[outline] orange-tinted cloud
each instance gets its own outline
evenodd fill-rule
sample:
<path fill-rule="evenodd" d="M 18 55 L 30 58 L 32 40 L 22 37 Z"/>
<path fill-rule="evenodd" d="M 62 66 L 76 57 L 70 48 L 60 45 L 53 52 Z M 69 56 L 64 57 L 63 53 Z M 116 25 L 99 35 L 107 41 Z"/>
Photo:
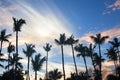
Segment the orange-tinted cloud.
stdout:
<path fill-rule="evenodd" d="M 101 33 L 102 36 L 109 36 L 109 37 L 108 41 L 109 40 L 112 38 L 116 37 L 120 37 L 120 27 L 119 29 L 120 25 L 119 27 L 110 29 L 102 32 Z M 92 38 L 91 40 L 90 36 L 93 36 L 98 33 L 89 33 L 85 35 L 82 37 L 78 39 L 81 41 L 85 41 L 89 43 L 93 43 Z"/>

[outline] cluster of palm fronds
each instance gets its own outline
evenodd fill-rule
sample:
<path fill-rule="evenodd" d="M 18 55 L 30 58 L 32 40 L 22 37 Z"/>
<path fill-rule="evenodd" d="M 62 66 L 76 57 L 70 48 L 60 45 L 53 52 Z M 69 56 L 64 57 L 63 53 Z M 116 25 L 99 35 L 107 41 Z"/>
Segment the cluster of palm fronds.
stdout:
<path fill-rule="evenodd" d="M 53 46 L 48 43 L 44 46 L 43 47 L 47 54 L 46 53 L 46 57 L 41 58 L 41 56 L 39 52 L 33 59 L 32 55 L 37 52 L 35 49 L 35 45 L 27 43 L 25 43 L 26 47 L 26 49 L 23 49 L 23 52 L 26 56 L 28 60 L 27 65 L 27 69 L 24 73 L 23 70 L 23 66 L 21 62 L 20 64 L 20 59 L 21 61 L 22 57 L 19 57 L 18 44 L 18 32 L 22 30 L 21 29 L 22 25 L 26 23 L 25 20 L 21 19 L 17 20 L 16 18 L 13 18 L 14 24 L 13 30 L 16 34 L 16 46 L 12 45 L 12 43 L 7 39 L 12 35 L 10 34 L 6 34 L 6 29 L 1 30 L 0 37 L 1 44 L 0 51 L 0 61 L 6 61 L 9 63 L 5 66 L 4 67 L 1 63 L 0 66 L 1 67 L 6 69 L 6 72 L 4 72 L 1 78 L 1 80 L 24 80 L 24 78 L 22 77 L 26 76 L 26 80 L 30 80 L 29 71 L 30 61 L 32 64 L 33 69 L 35 72 L 35 80 L 37 80 L 37 71 L 39 71 L 41 69 L 44 62 L 45 60 L 46 62 L 46 70 L 45 79 L 48 80 L 56 80 L 62 77 L 63 75 L 63 80 L 102 80 L 102 62 L 106 60 L 103 57 L 103 53 L 101 50 L 101 45 L 110 37 L 106 36 L 102 36 L 101 34 L 96 34 L 95 36 L 91 36 L 89 37 L 93 40 L 94 44 L 91 43 L 87 46 L 81 43 L 79 43 L 79 40 L 74 38 L 73 34 L 69 37 L 67 39 L 65 34 L 60 34 L 60 35 L 59 39 L 55 39 L 55 42 L 61 47 L 62 59 L 62 65 L 63 73 L 59 71 L 57 70 L 59 69 L 54 69 L 53 71 L 49 71 L 48 73 L 48 53 L 51 49 L 52 47 Z M 108 42 L 108 43 L 112 45 L 107 49 L 106 48 L 107 53 L 105 53 L 105 54 L 108 59 L 108 61 L 112 61 L 114 62 L 115 70 L 114 68 L 115 74 L 113 75 L 108 75 L 108 80 L 112 78 L 120 79 L 120 49 L 119 51 L 120 43 L 119 38 L 114 38 L 113 40 Z M 75 73 L 73 72 L 69 78 L 66 78 L 65 68 L 64 55 L 64 46 L 67 45 L 71 46 L 73 58 L 73 61 L 75 69 Z M 85 65 L 85 72 L 78 72 L 76 61 L 75 57 L 82 57 L 83 60 Z M 5 54 L 3 53 L 2 52 L 2 47 L 5 41 L 9 43 L 9 46 L 7 48 L 8 55 L 8 59 L 3 58 L 1 57 Z M 88 70 L 87 62 L 86 57 L 89 57 L 91 60 L 93 68 L 93 76 L 89 75 Z M 78 54 L 76 56 L 75 54 L 75 50 Z M 40 80 L 42 80 L 41 77 Z"/>

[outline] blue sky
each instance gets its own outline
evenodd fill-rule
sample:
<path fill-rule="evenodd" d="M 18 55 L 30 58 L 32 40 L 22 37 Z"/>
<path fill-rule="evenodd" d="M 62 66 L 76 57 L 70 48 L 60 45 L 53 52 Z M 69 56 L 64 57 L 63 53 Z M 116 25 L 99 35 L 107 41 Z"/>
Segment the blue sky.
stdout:
<path fill-rule="evenodd" d="M 9 39 L 14 45 L 15 43 L 15 34 L 13 31 L 13 22 L 12 17 L 21 18 L 22 18 L 26 20 L 26 24 L 22 26 L 22 30 L 19 34 L 19 50 L 20 56 L 24 57 L 24 59 L 20 62 L 24 63 L 24 69 L 26 69 L 26 60 L 25 56 L 22 51 L 23 48 L 25 48 L 25 42 L 27 43 L 31 43 L 36 45 L 36 50 L 42 54 L 44 57 L 46 54 L 44 50 L 43 51 L 43 46 L 48 42 L 53 45 L 52 49 L 49 54 L 49 70 L 51 70 L 54 68 L 58 68 L 62 71 L 60 47 L 55 44 L 54 39 L 58 39 L 60 33 L 66 33 L 67 37 L 71 35 L 71 34 L 75 35 L 76 38 L 79 39 L 80 43 L 92 43 L 91 39 L 88 37 L 97 33 L 102 33 L 102 35 L 106 35 L 110 36 L 109 40 L 110 40 L 115 37 L 120 37 L 120 17 L 119 19 L 120 11 L 120 0 L 1 0 L 0 3 L 0 30 L 6 28 L 8 33 L 12 33 L 13 36 Z M 65 58 L 65 66 L 67 74 L 69 75 L 69 73 L 73 71 L 74 67 L 73 68 L 72 55 L 71 50 L 69 46 L 65 46 L 64 48 Z M 79 70 L 84 70 L 84 65 L 82 59 L 78 58 L 76 58 Z M 39 72 L 39 76 L 42 76 L 45 71 L 45 68 L 44 68 Z M 113 64 L 111 63 L 104 62 L 103 66 L 110 66 Z M 102 49 L 104 54 L 107 47 L 106 44 L 104 44 Z M 5 43 L 4 46 L 3 52 L 6 52 L 7 43 Z M 88 65 L 91 66 L 90 62 L 89 58 L 88 60 Z M 33 70 L 31 68 L 31 74 L 33 74 Z"/>

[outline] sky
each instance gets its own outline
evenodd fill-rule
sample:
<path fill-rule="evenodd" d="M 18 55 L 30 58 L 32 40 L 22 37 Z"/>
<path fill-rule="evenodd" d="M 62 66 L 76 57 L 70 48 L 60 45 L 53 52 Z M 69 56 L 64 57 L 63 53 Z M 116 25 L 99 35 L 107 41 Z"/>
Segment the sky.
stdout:
<path fill-rule="evenodd" d="M 36 54 L 41 53 L 43 57 L 44 55 L 45 57 L 46 53 L 43 48 L 44 47 L 46 43 L 50 43 L 52 46 L 52 48 L 49 54 L 49 59 L 48 64 L 49 68 L 48 69 L 49 71 L 54 69 L 57 68 L 61 71 L 62 71 L 61 59 L 61 55 L 60 46 L 57 45 L 54 41 L 54 39 L 58 39 L 59 38 L 59 34 L 65 33 L 68 38 L 72 33 L 74 35 L 76 39 L 79 39 L 79 43 L 83 43 L 88 46 L 88 43 L 93 43 L 89 36 L 94 35 L 100 32 L 103 36 L 107 36 L 111 37 L 107 40 L 111 40 L 115 37 L 120 37 L 120 0 L 0 0 L 0 30 L 5 29 L 7 29 L 7 33 L 11 33 L 12 35 L 9 40 L 14 44 L 15 44 L 15 32 L 13 32 L 13 22 L 12 17 L 19 19 L 21 18 L 26 20 L 26 24 L 22 26 L 22 29 L 20 33 L 19 31 L 19 52 L 20 56 L 24 58 L 24 59 L 20 61 L 23 63 L 25 71 L 26 67 L 27 59 L 24 54 L 23 55 L 22 49 L 26 49 L 25 44 L 26 43 L 30 43 L 35 44 L 37 52 Z M 64 46 L 65 62 L 65 69 L 68 76 L 74 69 L 71 50 L 70 46 Z M 84 70 L 84 64 L 82 58 L 76 58 L 76 60 L 78 67 L 79 71 Z M 109 70 L 107 66 L 112 66 L 112 62 L 107 62 L 106 60 L 103 64 L 105 70 Z M 109 46 L 106 42 L 102 47 L 102 52 L 103 57 L 106 57 L 103 55 L 105 52 L 106 48 L 110 47 Z M 37 73 L 40 77 L 44 75 L 45 71 L 45 65 L 44 63 L 42 70 Z M 6 43 L 2 46 L 4 46 L 3 52 L 5 52 L 6 53 L 4 57 L 8 58 L 7 57 L 6 47 L 9 45 Z M 92 67 L 89 58 L 87 58 L 87 63 L 89 67 Z M 34 73 L 31 66 L 30 71 L 32 75 Z M 74 53 L 77 54 L 77 53 L 78 52 Z"/>

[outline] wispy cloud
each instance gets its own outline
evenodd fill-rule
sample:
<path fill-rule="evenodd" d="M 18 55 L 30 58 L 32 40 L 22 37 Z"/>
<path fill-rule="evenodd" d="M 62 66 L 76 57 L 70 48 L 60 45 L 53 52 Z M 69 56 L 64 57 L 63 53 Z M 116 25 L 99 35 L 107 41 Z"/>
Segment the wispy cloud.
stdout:
<path fill-rule="evenodd" d="M 101 33 L 102 36 L 109 36 L 109 39 L 107 40 L 109 40 L 115 37 L 120 37 L 120 27 L 119 29 L 120 25 L 119 27 L 117 25 L 117 27 L 104 31 L 98 33 Z M 82 37 L 78 39 L 81 41 L 85 41 L 89 43 L 93 43 L 92 38 L 91 40 L 90 36 L 93 36 L 99 32 L 95 33 L 93 33 L 91 32 L 86 34 Z"/>
<path fill-rule="evenodd" d="M 120 10 L 120 0 L 115 0 L 113 3 L 109 4 L 105 3 L 106 8 L 104 12 L 102 13 L 105 14 L 110 14 L 110 13 L 115 11 Z"/>

